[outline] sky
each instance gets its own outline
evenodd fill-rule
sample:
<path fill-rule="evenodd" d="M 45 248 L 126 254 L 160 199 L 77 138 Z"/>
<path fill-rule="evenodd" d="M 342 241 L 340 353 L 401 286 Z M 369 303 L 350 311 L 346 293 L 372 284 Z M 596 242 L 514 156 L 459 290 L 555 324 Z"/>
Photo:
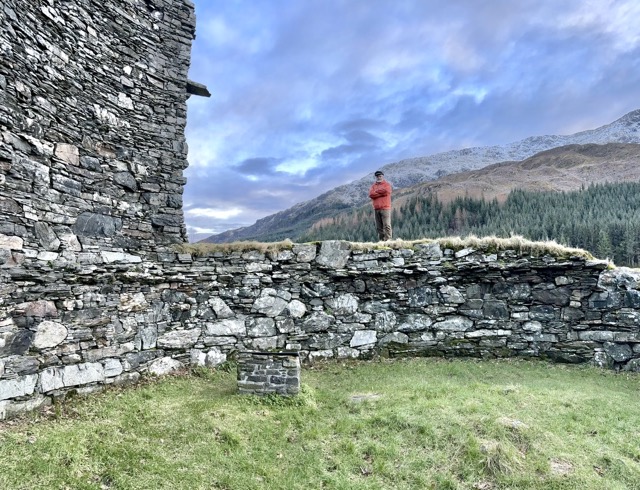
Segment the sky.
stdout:
<path fill-rule="evenodd" d="M 189 98 L 186 137 L 189 148 L 184 197 L 185 220 L 191 242 L 243 226 L 317 196 L 338 186 L 369 175 L 381 166 L 404 159 L 469 147 L 505 144 L 538 135 L 569 134 L 605 125 L 640 107 L 640 3 L 636 0 L 319 0 L 194 0 L 197 22 L 189 79 L 206 85 L 213 96 Z"/>

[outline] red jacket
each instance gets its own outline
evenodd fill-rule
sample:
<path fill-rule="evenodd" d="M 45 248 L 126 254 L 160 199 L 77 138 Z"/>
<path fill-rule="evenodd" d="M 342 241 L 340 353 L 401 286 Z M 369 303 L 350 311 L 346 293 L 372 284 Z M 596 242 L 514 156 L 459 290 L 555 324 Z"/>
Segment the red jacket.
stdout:
<path fill-rule="evenodd" d="M 380 182 L 375 182 L 371 187 L 369 192 L 369 196 L 372 200 L 372 203 L 375 210 L 387 209 L 391 209 L 391 198 L 392 188 L 390 183 L 384 180 Z"/>

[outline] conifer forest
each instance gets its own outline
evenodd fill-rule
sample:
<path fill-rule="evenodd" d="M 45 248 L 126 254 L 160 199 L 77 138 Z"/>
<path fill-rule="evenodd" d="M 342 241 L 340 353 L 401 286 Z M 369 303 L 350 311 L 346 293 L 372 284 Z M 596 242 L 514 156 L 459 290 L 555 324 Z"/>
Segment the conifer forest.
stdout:
<path fill-rule="evenodd" d="M 533 240 L 553 240 L 561 244 L 584 249 L 601 259 L 609 258 L 618 266 L 638 267 L 640 257 L 640 183 L 596 184 L 570 192 L 539 192 L 519 190 L 512 191 L 504 202 L 466 197 L 459 197 L 448 203 L 443 203 L 433 194 L 412 197 L 398 207 L 394 207 L 392 221 L 394 238 L 407 240 L 465 235 L 509 237 L 514 234 Z M 352 212 L 338 215 L 315 226 L 303 237 L 303 241 L 339 239 L 353 241 L 377 241 L 372 207 L 368 204 Z"/>

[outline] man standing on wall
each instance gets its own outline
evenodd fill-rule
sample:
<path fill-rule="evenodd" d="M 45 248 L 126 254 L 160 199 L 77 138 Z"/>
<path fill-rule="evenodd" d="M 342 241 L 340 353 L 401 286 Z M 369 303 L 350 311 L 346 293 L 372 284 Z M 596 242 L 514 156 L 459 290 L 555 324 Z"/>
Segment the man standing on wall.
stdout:
<path fill-rule="evenodd" d="M 377 234 L 380 241 L 386 241 L 392 239 L 391 216 L 391 197 L 392 189 L 391 184 L 384 179 L 384 173 L 379 170 L 374 173 L 376 181 L 371 187 L 369 193 L 374 209 Z"/>

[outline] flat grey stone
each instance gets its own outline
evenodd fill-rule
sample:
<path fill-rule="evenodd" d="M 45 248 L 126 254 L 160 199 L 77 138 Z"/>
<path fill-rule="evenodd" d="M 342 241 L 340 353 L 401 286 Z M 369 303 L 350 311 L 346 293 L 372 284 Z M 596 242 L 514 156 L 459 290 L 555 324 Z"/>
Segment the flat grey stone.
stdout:
<path fill-rule="evenodd" d="M 166 333 L 158 337 L 157 341 L 157 345 L 159 348 L 174 349 L 184 349 L 193 347 L 199 338 L 201 331 L 198 327 L 194 329 L 174 331 Z"/>
<path fill-rule="evenodd" d="M 247 332 L 244 319 L 225 319 L 217 321 L 206 323 L 205 328 L 206 335 L 213 336 L 244 336 Z"/>
<path fill-rule="evenodd" d="M 0 400 L 4 400 L 21 396 L 30 395 L 34 393 L 38 377 L 37 375 L 29 375 L 25 376 L 22 376 L 18 378 L 5 380 L 0 380 Z"/>
<path fill-rule="evenodd" d="M 355 332 L 349 346 L 353 348 L 377 343 L 376 342 L 377 336 L 377 332 L 374 330 L 360 330 Z"/>
<path fill-rule="evenodd" d="M 58 345 L 64 341 L 68 334 L 67 328 L 61 323 L 45 320 L 38 325 L 33 341 L 33 347 L 40 349 L 44 349 L 54 347 Z"/>
<path fill-rule="evenodd" d="M 151 362 L 148 367 L 148 372 L 152 374 L 160 376 L 168 374 L 182 369 L 185 367 L 183 363 L 177 360 L 170 357 L 162 357 L 164 358 L 157 359 Z"/>
<path fill-rule="evenodd" d="M 98 238 L 103 237 L 113 237 L 122 227 L 122 221 L 120 218 L 89 212 L 84 212 L 79 215 L 72 229 L 76 235 L 86 237 L 94 237 Z"/>
<path fill-rule="evenodd" d="M 104 368 L 102 364 L 98 363 L 86 363 L 61 367 L 50 368 L 43 371 L 40 377 L 40 383 L 42 392 L 46 393 L 53 390 L 97 382 L 103 382 L 105 379 Z"/>
<path fill-rule="evenodd" d="M 322 242 L 321 248 L 319 253 L 315 260 L 319 265 L 333 269 L 340 269 L 344 267 L 348 261 L 350 256 L 350 245 L 348 242 L 333 240 Z"/>

